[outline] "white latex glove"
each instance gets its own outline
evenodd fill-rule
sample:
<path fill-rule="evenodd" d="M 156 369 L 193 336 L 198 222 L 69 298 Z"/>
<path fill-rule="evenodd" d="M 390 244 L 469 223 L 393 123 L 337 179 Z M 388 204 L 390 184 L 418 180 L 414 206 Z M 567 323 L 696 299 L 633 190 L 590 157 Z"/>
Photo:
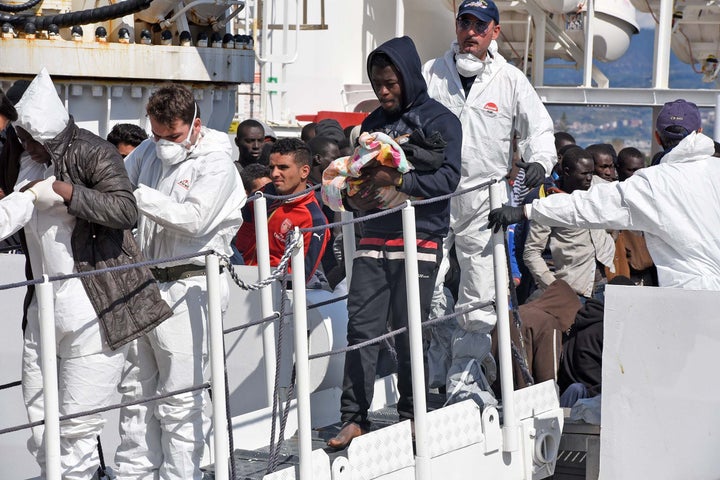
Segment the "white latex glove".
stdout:
<path fill-rule="evenodd" d="M 36 209 L 41 210 L 45 210 L 57 205 L 63 204 L 64 202 L 63 198 L 54 191 L 52 186 L 56 179 L 54 175 L 50 177 L 33 185 L 33 186 L 27 190 L 34 193 L 36 197 L 34 203 Z"/>

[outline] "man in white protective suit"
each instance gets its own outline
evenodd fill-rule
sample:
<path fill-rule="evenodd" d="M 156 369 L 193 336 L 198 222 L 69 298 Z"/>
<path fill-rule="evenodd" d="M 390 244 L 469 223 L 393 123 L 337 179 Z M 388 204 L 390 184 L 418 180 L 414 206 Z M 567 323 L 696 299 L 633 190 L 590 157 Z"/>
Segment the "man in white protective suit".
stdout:
<path fill-rule="evenodd" d="M 144 261 L 130 231 L 137 219 L 137 210 L 130 183 L 119 153 L 110 143 L 90 132 L 77 127 L 61 101 L 47 71 L 43 70 L 31 83 L 16 106 L 18 116 L 14 126 L 23 149 L 16 190 L 39 179 L 48 179 L 35 185 L 27 192 L 36 193 L 35 210 L 22 210 L 23 217 L 14 220 L 24 226 L 33 278 L 39 279 L 45 274 L 51 277 L 133 264 Z M 128 343 L 169 317 L 172 312 L 163 300 L 147 267 L 120 270 L 52 282 L 60 416 L 79 413 L 110 405 L 120 378 Z M 100 465 L 96 440 L 105 422 L 100 412 L 60 422 L 60 460 L 63 480 L 87 480 L 92 479 Z M 44 419 L 42 356 L 52 354 L 41 350 L 38 301 L 35 295 L 27 308 L 27 323 L 24 327 L 22 390 L 29 421 Z M 44 427 L 34 427 L 28 446 L 41 467 L 41 477 L 45 479 Z M 0 203 L 27 198 L 27 193 L 12 194 Z"/>
<path fill-rule="evenodd" d="M 557 159 L 554 143 L 553 123 L 536 92 L 523 73 L 504 59 L 497 51 L 496 38 L 500 35 L 499 12 L 492 0 L 465 0 L 460 4 L 456 18 L 456 40 L 442 57 L 427 62 L 423 69 L 429 95 L 450 109 L 461 121 L 463 132 L 461 180 L 457 190 L 473 187 L 487 180 L 505 177 L 512 168 L 513 138 L 517 134 L 519 152 L 524 160 L 517 165 L 525 170 L 525 185 L 530 188 L 537 186 L 550 172 Z M 455 309 L 459 310 L 492 301 L 494 297 L 493 263 L 490 231 L 487 227 L 487 215 L 489 211 L 489 190 L 484 188 L 451 199 L 450 231 L 444 242 L 444 260 L 437 275 L 438 283 L 443 281 L 449 266 L 447 256 L 454 242 L 460 268 L 460 284 Z M 493 306 L 486 306 L 458 317 L 460 328 L 452 338 L 452 362 L 448 375 L 448 388 L 452 386 L 469 359 L 486 360 L 486 365 L 495 364 L 486 355 L 490 350 L 490 334 L 497 320 Z M 442 297 L 442 284 L 435 290 L 434 303 Z"/>
<path fill-rule="evenodd" d="M 202 126 L 199 107 L 188 88 L 170 83 L 152 94 L 146 107 L 152 135 L 125 158 L 125 165 L 135 191 L 140 216 L 136 238 L 144 254 L 153 260 L 210 250 L 231 256 L 230 244 L 242 221 L 241 210 L 247 196 L 231 157 L 232 149 L 227 134 Z M 174 310 L 173 316 L 160 326 L 131 345 L 120 389 L 125 401 L 174 391 L 204 383 L 207 360 L 207 290 L 204 256 L 199 256 L 152 269 L 163 297 Z M 116 453 L 118 479 L 168 479 L 201 480 L 200 464 L 205 446 L 204 436 L 203 391 L 196 390 L 146 404 L 123 408 L 120 417 L 121 443 Z M 230 299 L 227 280 L 221 283 L 221 307 L 224 312 Z"/>
<path fill-rule="evenodd" d="M 599 228 L 640 231 L 644 232 L 647 247 L 657 267 L 659 286 L 701 290 L 720 290 L 720 210 L 714 207 L 720 204 L 720 186 L 716 183 L 720 172 L 720 158 L 714 158 L 714 140 L 698 132 L 692 132 L 663 157 L 659 165 L 636 171 L 634 175 L 623 182 L 604 183 L 593 186 L 587 191 L 576 191 L 569 195 L 554 195 L 534 201 L 524 207 L 505 206 L 490 212 L 489 224 L 496 229 L 515 222 L 519 219 L 528 218 L 545 225 L 560 227 Z"/>

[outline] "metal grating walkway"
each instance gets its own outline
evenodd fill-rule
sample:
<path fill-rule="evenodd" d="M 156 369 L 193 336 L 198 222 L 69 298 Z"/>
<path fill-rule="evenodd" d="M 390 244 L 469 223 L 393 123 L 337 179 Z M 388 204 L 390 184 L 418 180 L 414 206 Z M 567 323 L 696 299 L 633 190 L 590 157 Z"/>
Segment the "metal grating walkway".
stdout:
<path fill-rule="evenodd" d="M 269 446 L 256 450 L 248 450 L 236 449 L 233 454 L 235 459 L 237 476 L 234 480 L 261 480 L 266 473 L 269 456 Z M 332 425 L 313 429 L 312 442 L 313 440 L 312 450 L 322 449 L 329 455 L 331 464 L 337 456 L 346 456 L 346 450 L 337 451 L 326 446 L 326 442 L 338 433 L 343 423 L 338 422 Z M 299 464 L 297 437 L 294 436 L 284 442 L 280 451 L 278 470 Z M 398 422 L 399 418 L 394 405 L 369 413 L 369 418 L 372 423 L 372 430 L 377 430 Z M 428 410 L 434 410 L 443 406 L 445 395 L 429 393 L 427 397 Z M 205 476 L 205 480 L 214 480 L 214 466 L 211 465 L 203 469 Z"/>

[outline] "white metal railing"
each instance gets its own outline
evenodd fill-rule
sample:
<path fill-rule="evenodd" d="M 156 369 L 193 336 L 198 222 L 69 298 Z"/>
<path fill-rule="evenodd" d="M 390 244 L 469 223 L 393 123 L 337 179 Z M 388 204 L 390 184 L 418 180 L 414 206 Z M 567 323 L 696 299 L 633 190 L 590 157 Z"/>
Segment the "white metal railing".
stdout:
<path fill-rule="evenodd" d="M 519 424 L 515 414 L 514 395 L 514 388 L 512 368 L 511 345 L 508 300 L 508 274 L 505 249 L 505 233 L 501 230 L 492 234 L 496 304 L 495 308 L 497 317 L 498 349 L 502 397 L 503 419 L 503 452 L 513 452 L 519 450 Z M 506 188 L 504 183 L 497 183 L 490 186 L 490 209 L 498 208 L 502 206 L 504 195 L 503 189 Z"/>
<path fill-rule="evenodd" d="M 287 65 L 294 63 L 298 57 L 298 42 L 300 27 L 300 7 L 299 0 L 295 0 L 294 45 L 294 51 L 290 54 L 289 47 L 290 24 L 289 17 L 289 0 L 283 0 L 282 41 L 282 55 L 277 55 L 269 51 L 270 47 L 270 21 L 271 17 L 270 6 L 271 2 L 266 0 L 263 4 L 263 22 L 260 39 L 259 53 L 256 53 L 256 58 L 261 68 L 260 94 L 261 98 L 261 110 L 267 118 L 270 111 L 269 105 L 271 104 L 268 83 L 270 64 L 275 63 L 280 63 L 279 83 L 272 86 L 273 90 L 280 91 L 280 115 L 284 114 L 287 93 L 286 76 Z"/>
<path fill-rule="evenodd" d="M 416 447 L 415 459 L 416 479 L 427 480 L 431 478 L 426 403 L 424 369 L 417 255 L 417 237 L 415 227 L 415 212 L 412 203 L 408 201 L 402 212 L 407 292 L 408 326 L 414 407 Z M 299 456 L 299 476 L 301 480 L 311 479 L 313 475 L 309 364 L 304 254 L 302 231 L 296 228 L 294 234 L 299 242 L 292 254 L 293 309 Z M 218 257 L 213 253 L 206 255 L 206 273 L 208 293 L 208 331 L 210 347 L 211 385 L 213 396 L 213 441 L 215 460 L 215 479 L 227 480 L 229 476 L 229 435 L 226 425 L 218 423 L 225 418 L 227 393 L 224 380 L 225 362 L 220 290 L 220 274 Z M 47 479 L 60 480 L 61 476 L 59 441 L 60 436 L 57 376 L 45 372 L 57 372 L 52 282 L 45 275 L 43 283 L 36 284 L 39 308 L 45 403 L 45 447 Z M 519 450 L 519 427 L 514 408 L 507 290 L 508 282 L 503 232 L 498 232 L 493 235 L 493 253 L 495 265 L 496 307 L 498 322 L 499 354 L 504 417 L 503 434 L 503 451 L 510 452 Z M 260 196 L 254 200 L 258 261 L 262 269 L 259 274 L 260 280 L 270 277 L 266 198 Z M 268 383 L 268 399 L 272 402 L 276 355 L 273 323 L 268 323 L 264 329 L 269 331 L 268 338 L 263 336 L 264 353 Z M 343 224 L 345 255 L 348 279 L 351 272 L 355 241 L 354 224 Z M 505 183 L 494 183 L 490 189 L 491 208 L 501 206 Z M 273 312 L 272 291 L 265 286 L 262 290 L 263 316 L 268 318 Z M 352 214 L 347 212 L 343 216 L 344 221 L 352 220 Z"/>
<path fill-rule="evenodd" d="M 409 340 L 413 397 L 414 420 L 416 440 L 415 466 L 416 468 L 416 480 L 429 480 L 431 476 L 429 443 L 427 439 L 427 409 L 425 393 L 425 384 L 419 285 L 417 247 L 417 237 L 415 227 L 415 211 L 409 200 L 402 212 L 404 253 L 405 252 L 406 297 L 408 313 L 407 317 Z"/>
<path fill-rule="evenodd" d="M 40 332 L 41 366 L 43 378 L 43 398 L 45 423 L 43 436 L 44 440 L 46 471 L 46 479 L 51 480 L 60 480 L 62 472 L 60 458 L 59 398 L 58 388 L 57 367 L 53 286 L 48 279 L 48 275 L 43 275 L 43 282 L 35 286 L 38 301 Z"/>
<path fill-rule="evenodd" d="M 225 367 L 224 342 L 222 319 L 220 285 L 220 273 L 218 257 L 214 254 L 206 256 L 206 270 L 208 301 L 208 313 L 211 373 L 211 379 L 213 414 L 213 431 L 215 462 L 215 480 L 227 480 L 229 476 L 229 432 L 226 424 L 220 424 L 220 420 L 226 418 L 226 393 L 224 377 Z"/>
<path fill-rule="evenodd" d="M 43 275 L 43 282 L 36 285 L 39 310 L 41 350 L 41 365 L 43 376 L 44 426 L 44 444 L 46 468 L 46 479 L 51 480 L 60 480 L 62 475 L 60 456 L 60 432 L 55 331 L 55 319 L 53 301 L 53 287 L 47 275 Z M 208 293 L 208 328 L 210 345 L 211 383 L 213 395 L 213 442 L 215 458 L 215 479 L 220 480 L 228 480 L 229 476 L 229 434 L 225 423 L 226 395 L 224 376 L 224 356 L 220 294 L 220 274 L 218 256 L 209 253 L 206 257 L 206 274 Z"/>
<path fill-rule="evenodd" d="M 408 326 L 412 380 L 415 437 L 415 479 L 420 480 L 430 480 L 431 471 L 427 424 L 427 409 L 425 393 L 424 363 L 422 338 L 417 251 L 417 239 L 415 227 L 415 211 L 409 200 L 402 212 L 407 292 Z M 312 436 L 310 412 L 310 398 L 305 281 L 304 250 L 302 246 L 302 234 L 297 227 L 294 234 L 300 237 L 300 246 L 293 252 L 292 261 L 294 337 L 296 370 L 296 394 L 298 419 L 299 473 L 300 480 L 311 479 L 313 474 L 312 453 Z M 496 308 L 498 318 L 498 346 L 499 350 L 504 419 L 503 430 L 503 451 L 510 452 L 518 451 L 520 430 L 514 407 L 514 387 L 512 375 L 508 295 L 508 282 L 504 232 L 493 233 L 493 254 L 495 266 Z M 355 240 L 354 224 L 343 224 L 343 240 L 348 279 L 351 271 Z M 505 183 L 496 183 L 490 186 L 491 208 L 501 207 Z M 255 216 L 256 229 L 264 228 L 267 235 L 267 216 Z M 344 212 L 342 218 L 344 222 L 352 219 L 352 213 Z"/>
<path fill-rule="evenodd" d="M 343 257 L 346 273 L 346 282 L 347 290 L 349 291 L 352 275 L 352 266 L 355 253 L 355 224 L 346 223 L 342 226 L 343 244 Z M 343 222 L 347 222 L 353 219 L 353 212 L 341 212 L 341 218 Z"/>
<path fill-rule="evenodd" d="M 265 196 L 260 196 L 253 203 L 255 223 L 256 249 L 258 264 L 258 281 L 268 278 L 271 272 L 267 220 L 267 205 Z M 265 369 L 266 391 L 266 397 L 268 404 L 272 405 L 274 393 L 274 382 L 276 371 L 277 352 L 275 350 L 275 328 L 274 323 L 266 323 L 262 328 L 263 350 L 263 361 Z M 264 319 L 274 312 L 272 293 L 272 289 L 268 286 L 261 289 L 261 313 Z"/>
<path fill-rule="evenodd" d="M 312 441 L 310 395 L 310 386 L 308 350 L 307 319 L 304 258 L 304 240 L 300 230 L 296 227 L 293 234 L 299 237 L 299 244 L 292 257 L 293 304 L 294 338 L 296 374 L 296 389 L 298 424 L 300 471 L 299 479 L 312 479 Z"/>

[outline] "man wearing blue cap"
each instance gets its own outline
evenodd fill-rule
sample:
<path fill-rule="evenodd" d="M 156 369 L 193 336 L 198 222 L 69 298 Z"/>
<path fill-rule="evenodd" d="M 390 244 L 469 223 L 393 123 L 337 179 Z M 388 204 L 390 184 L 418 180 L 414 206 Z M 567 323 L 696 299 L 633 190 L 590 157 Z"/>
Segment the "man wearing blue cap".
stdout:
<path fill-rule="evenodd" d="M 487 180 L 506 176 L 512 167 L 513 135 L 518 134 L 518 150 L 524 161 L 517 164 L 524 170 L 525 185 L 533 189 L 549 174 L 558 159 L 554 145 L 553 123 L 536 92 L 523 73 L 509 63 L 499 54 L 496 40 L 500 33 L 499 11 L 492 0 L 465 0 L 460 4 L 456 19 L 456 39 L 444 56 L 426 63 L 423 70 L 430 96 L 449 108 L 460 120 L 463 128 L 461 189 L 473 187 Z M 461 270 L 459 294 L 455 309 L 464 309 L 478 303 L 489 303 L 494 297 L 493 262 L 487 218 L 489 210 L 489 194 L 487 188 L 452 198 L 450 230 L 444 245 L 445 258 L 454 241 Z M 459 319 L 462 330 L 456 332 L 453 341 L 453 359 L 449 380 L 459 375 L 469 358 L 482 359 L 490 349 L 489 334 L 496 322 L 494 307 L 488 306 L 462 315 Z M 447 269 L 445 260 L 436 278 L 443 279 Z"/>
<path fill-rule="evenodd" d="M 656 118 L 656 123 L 655 138 L 658 144 L 663 147 L 663 151 L 657 153 L 653 158 L 651 163 L 653 166 L 659 164 L 663 157 L 667 153 L 680 143 L 680 141 L 694 131 L 702 132 L 700 112 L 696 104 L 680 99 L 670 102 L 666 102 Z"/>

